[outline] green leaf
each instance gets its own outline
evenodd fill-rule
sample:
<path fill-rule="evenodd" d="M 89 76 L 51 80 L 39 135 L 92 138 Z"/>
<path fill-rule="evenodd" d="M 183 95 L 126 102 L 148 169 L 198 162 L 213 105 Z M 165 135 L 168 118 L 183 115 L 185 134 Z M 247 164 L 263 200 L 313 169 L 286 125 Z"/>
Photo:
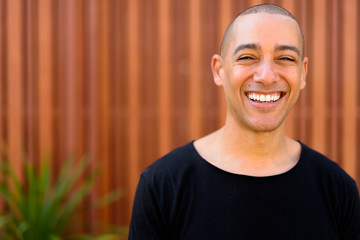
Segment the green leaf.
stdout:
<path fill-rule="evenodd" d="M 71 158 L 68 158 L 61 169 L 57 179 L 53 177 L 49 158 L 44 160 L 40 169 L 36 169 L 29 161 L 24 161 L 24 171 L 25 177 L 22 182 L 19 180 L 6 157 L 0 158 L 0 196 L 5 206 L 4 211 L 0 216 L 0 238 L 4 240 L 37 240 L 41 239 L 60 240 L 68 240 L 70 235 L 74 236 L 76 233 L 72 227 L 76 224 L 81 224 L 74 221 L 75 217 L 81 212 L 79 206 L 90 192 L 100 173 L 99 169 L 90 167 L 90 161 L 84 158 L 76 162 Z M 120 198 L 124 193 L 118 190 L 110 193 L 97 200 L 95 205 L 90 207 L 100 207 L 110 203 Z M 81 239 L 108 240 L 117 239 L 118 234 L 106 234 L 93 237 L 89 235 L 82 235 L 82 238 L 73 238 L 77 240 Z"/>

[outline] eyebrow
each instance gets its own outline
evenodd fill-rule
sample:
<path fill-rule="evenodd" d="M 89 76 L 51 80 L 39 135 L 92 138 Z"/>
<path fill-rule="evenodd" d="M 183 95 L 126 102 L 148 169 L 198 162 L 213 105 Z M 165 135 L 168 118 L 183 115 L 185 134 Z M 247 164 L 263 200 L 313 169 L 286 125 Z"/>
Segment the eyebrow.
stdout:
<path fill-rule="evenodd" d="M 234 51 L 233 55 L 234 55 L 238 54 L 236 53 L 244 49 L 249 49 L 260 50 L 261 48 L 258 44 L 252 43 L 248 43 L 250 44 L 242 44 L 238 46 L 237 47 Z"/>
<path fill-rule="evenodd" d="M 297 47 L 290 45 L 280 45 L 275 47 L 275 51 L 281 51 L 290 50 L 296 52 L 300 57 L 300 51 Z"/>
<path fill-rule="evenodd" d="M 262 47 L 257 44 L 253 43 L 248 43 L 250 44 L 242 44 L 238 46 L 237 47 L 234 51 L 233 55 L 235 55 L 240 51 L 244 49 L 247 49 L 260 50 L 261 48 Z M 279 46 L 275 46 L 275 51 L 281 51 L 290 50 L 296 52 L 300 57 L 300 51 L 297 47 L 290 45 L 277 45 Z"/>

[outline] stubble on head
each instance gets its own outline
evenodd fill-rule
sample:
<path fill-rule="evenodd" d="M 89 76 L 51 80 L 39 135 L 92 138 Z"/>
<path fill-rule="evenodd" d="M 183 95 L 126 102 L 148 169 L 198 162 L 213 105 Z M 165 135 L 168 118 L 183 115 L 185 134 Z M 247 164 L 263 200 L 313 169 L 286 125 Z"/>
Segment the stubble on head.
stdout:
<path fill-rule="evenodd" d="M 265 13 L 276 14 L 286 16 L 288 17 L 295 22 L 298 27 L 300 41 L 301 45 L 301 50 L 300 48 L 301 53 L 300 56 L 302 60 L 304 57 L 304 50 L 305 46 L 304 41 L 304 35 L 300 25 L 295 17 L 288 11 L 287 10 L 276 5 L 270 4 L 260 4 L 262 5 L 257 5 L 245 10 L 235 17 L 232 21 L 227 28 L 223 37 L 222 42 L 220 48 L 220 55 L 223 59 L 224 58 L 226 57 L 229 46 L 233 39 L 234 38 L 235 30 L 236 23 L 239 21 L 241 17 L 252 14 L 261 13 Z"/>

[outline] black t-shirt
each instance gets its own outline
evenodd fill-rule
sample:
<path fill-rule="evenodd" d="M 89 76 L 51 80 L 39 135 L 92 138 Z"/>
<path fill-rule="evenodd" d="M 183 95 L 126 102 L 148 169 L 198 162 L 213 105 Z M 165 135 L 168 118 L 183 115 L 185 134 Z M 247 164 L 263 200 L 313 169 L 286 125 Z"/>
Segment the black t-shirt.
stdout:
<path fill-rule="evenodd" d="M 130 240 L 164 239 L 215 240 L 252 240 L 257 239 L 266 240 L 270 239 L 303 240 L 330 240 L 335 239 L 360 240 L 360 204 L 359 195 L 355 181 L 348 176 L 337 164 L 303 144 L 299 162 L 290 170 L 282 174 L 266 177 L 256 177 L 229 173 L 218 168 L 207 162 L 199 155 L 191 142 L 186 145 L 171 152 L 148 167 L 141 175 L 134 202 L 129 236 Z"/>

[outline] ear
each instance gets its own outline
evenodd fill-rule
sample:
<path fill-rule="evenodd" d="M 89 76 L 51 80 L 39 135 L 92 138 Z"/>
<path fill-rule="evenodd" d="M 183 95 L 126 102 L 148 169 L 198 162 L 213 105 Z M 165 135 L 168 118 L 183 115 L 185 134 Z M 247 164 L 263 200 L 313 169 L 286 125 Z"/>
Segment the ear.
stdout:
<path fill-rule="evenodd" d="M 211 64 L 213 76 L 215 84 L 219 86 L 223 85 L 223 65 L 221 56 L 217 54 L 216 54 L 212 57 L 212 61 Z"/>
<path fill-rule="evenodd" d="M 306 84 L 306 79 L 308 68 L 307 69 L 308 65 L 308 58 L 306 57 L 305 56 L 302 62 L 301 78 L 300 87 L 301 90 L 305 88 Z"/>

